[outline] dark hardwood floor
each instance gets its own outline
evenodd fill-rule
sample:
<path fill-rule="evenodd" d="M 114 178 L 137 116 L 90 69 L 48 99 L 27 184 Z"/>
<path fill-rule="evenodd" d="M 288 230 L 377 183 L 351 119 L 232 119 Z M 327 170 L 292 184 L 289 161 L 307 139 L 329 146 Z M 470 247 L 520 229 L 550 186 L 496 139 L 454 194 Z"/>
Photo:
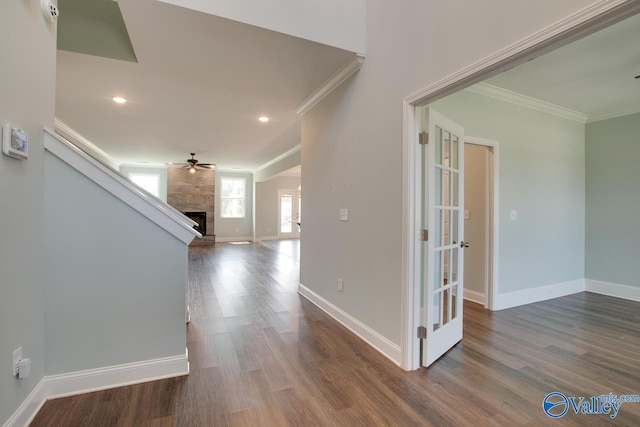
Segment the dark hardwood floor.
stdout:
<path fill-rule="evenodd" d="M 194 247 L 190 253 L 190 294 L 192 321 L 188 328 L 188 345 L 192 371 L 189 376 L 47 401 L 31 426 L 316 426 L 441 425 L 445 426 L 640 425 L 640 403 L 623 403 L 615 420 L 605 415 L 576 415 L 571 411 L 556 421 L 543 414 L 542 401 L 549 392 L 558 391 L 570 396 L 640 393 L 640 303 L 585 293 L 493 313 L 473 303 L 465 303 L 464 340 L 428 369 L 406 373 L 297 294 L 298 260 L 261 244 L 239 245 L 219 244 L 214 247 Z"/>

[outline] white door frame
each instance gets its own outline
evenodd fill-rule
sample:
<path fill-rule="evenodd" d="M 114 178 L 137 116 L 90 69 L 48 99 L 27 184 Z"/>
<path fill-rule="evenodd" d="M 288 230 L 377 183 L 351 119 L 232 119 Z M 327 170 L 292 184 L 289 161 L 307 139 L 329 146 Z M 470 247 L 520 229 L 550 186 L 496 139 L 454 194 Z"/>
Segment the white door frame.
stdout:
<path fill-rule="evenodd" d="M 280 219 L 281 221 L 281 197 L 283 193 L 290 193 L 293 195 L 292 206 L 292 212 L 297 212 L 299 221 L 300 215 L 299 206 L 297 205 L 299 202 L 299 198 L 301 194 L 301 190 L 283 189 L 278 189 L 277 210 L 277 235 L 278 239 L 282 239 L 281 226 Z M 284 236 L 285 239 L 295 239 L 300 238 L 300 230 L 296 228 L 297 224 L 297 220 L 292 219 L 292 231 L 291 236 Z"/>
<path fill-rule="evenodd" d="M 463 69 L 458 71 L 439 81 L 406 97 L 403 101 L 403 190 L 402 199 L 403 205 L 402 228 L 403 232 L 402 259 L 402 305 L 401 367 L 407 370 L 414 370 L 420 368 L 419 341 L 416 334 L 421 322 L 420 311 L 420 276 L 418 228 L 419 210 L 419 146 L 418 141 L 419 125 L 418 107 L 426 105 L 506 70 L 599 30 L 640 12 L 640 0 L 600 0 L 564 19 Z"/>

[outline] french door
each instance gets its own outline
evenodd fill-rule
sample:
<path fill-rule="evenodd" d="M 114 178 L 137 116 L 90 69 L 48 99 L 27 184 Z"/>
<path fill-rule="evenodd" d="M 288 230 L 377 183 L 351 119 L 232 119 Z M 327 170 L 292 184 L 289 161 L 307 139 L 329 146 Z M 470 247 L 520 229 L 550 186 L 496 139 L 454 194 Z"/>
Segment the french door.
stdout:
<path fill-rule="evenodd" d="M 301 221 L 301 192 L 296 190 L 278 190 L 278 238 L 283 239 L 291 239 L 300 237 Z"/>
<path fill-rule="evenodd" d="M 462 339 L 463 327 L 463 251 L 468 244 L 464 242 L 464 167 L 464 128 L 430 108 L 424 108 L 423 128 L 428 134 L 421 137 L 422 169 L 423 174 L 422 199 L 423 213 L 422 217 L 423 229 L 428 231 L 421 233 L 424 241 L 422 250 L 423 316 L 423 325 L 426 331 L 423 335 L 422 365 L 426 368 Z"/>

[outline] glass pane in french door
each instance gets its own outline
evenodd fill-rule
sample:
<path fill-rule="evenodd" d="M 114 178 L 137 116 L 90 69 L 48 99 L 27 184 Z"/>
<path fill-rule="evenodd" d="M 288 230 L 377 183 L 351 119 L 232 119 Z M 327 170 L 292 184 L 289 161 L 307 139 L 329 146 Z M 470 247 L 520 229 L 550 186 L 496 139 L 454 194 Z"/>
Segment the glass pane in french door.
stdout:
<path fill-rule="evenodd" d="M 456 310 L 453 306 L 457 301 L 458 251 L 459 226 L 458 217 L 459 205 L 458 182 L 459 177 L 458 162 L 459 138 L 449 132 L 436 127 L 435 150 L 435 186 L 434 259 L 434 290 L 433 307 L 434 313 L 432 326 L 434 331 L 444 326 L 456 317 Z"/>
<path fill-rule="evenodd" d="M 460 248 L 460 242 L 464 237 L 464 223 L 460 214 L 464 196 L 462 185 L 464 176 L 461 168 L 464 163 L 462 148 L 464 128 L 432 109 L 427 107 L 424 117 L 429 136 L 428 143 L 425 147 L 429 154 L 427 160 L 423 159 L 423 178 L 428 185 L 424 186 L 427 204 L 423 206 L 429 229 L 429 239 L 426 243 L 427 255 L 422 259 L 427 261 L 429 268 L 423 269 L 425 282 L 424 303 L 425 312 L 423 316 L 427 332 L 426 340 L 423 347 L 422 360 L 423 366 L 429 366 L 462 338 L 462 272 L 463 252 Z"/>

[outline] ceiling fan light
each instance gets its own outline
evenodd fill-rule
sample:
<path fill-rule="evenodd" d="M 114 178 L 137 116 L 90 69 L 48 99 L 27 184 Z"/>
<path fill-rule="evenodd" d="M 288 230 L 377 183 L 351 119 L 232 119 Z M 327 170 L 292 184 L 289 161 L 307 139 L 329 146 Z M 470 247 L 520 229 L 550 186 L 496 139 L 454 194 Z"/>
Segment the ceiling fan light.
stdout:
<path fill-rule="evenodd" d="M 195 174 L 196 170 L 194 166 L 192 164 L 189 169 L 189 172 L 193 174 L 194 172 Z"/>

